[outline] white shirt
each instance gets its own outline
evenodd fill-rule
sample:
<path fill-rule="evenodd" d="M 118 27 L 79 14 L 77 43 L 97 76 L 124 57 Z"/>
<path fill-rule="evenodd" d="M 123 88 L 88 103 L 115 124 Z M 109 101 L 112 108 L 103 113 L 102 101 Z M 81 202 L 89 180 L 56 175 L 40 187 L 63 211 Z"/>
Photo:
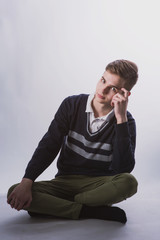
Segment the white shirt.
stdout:
<path fill-rule="evenodd" d="M 86 110 L 85 112 L 88 112 L 90 115 L 90 127 L 89 125 L 91 133 L 93 133 L 99 130 L 102 125 L 105 121 L 108 121 L 109 123 L 110 119 L 114 116 L 114 110 L 111 110 L 107 115 L 100 117 L 95 118 L 94 113 L 92 106 L 92 101 L 94 97 L 94 94 L 90 94 L 87 101 Z"/>

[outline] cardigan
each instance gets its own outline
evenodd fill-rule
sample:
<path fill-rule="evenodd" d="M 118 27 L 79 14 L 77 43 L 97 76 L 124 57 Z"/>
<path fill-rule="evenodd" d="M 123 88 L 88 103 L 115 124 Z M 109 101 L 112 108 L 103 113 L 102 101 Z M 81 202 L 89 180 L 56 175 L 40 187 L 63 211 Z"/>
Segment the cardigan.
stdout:
<path fill-rule="evenodd" d="M 58 171 L 56 176 L 65 175 L 77 175 L 100 176 L 109 176 L 121 173 L 130 172 L 134 169 L 135 161 L 136 129 L 135 121 L 131 114 L 127 111 L 127 115 L 128 121 L 117 125 L 115 115 L 109 121 L 105 121 L 99 130 L 93 133 L 90 132 L 89 127 L 89 113 L 85 112 L 87 102 L 89 94 L 81 94 L 79 95 L 70 96 L 63 100 L 50 125 L 47 132 L 40 141 L 32 157 L 27 166 L 24 177 L 34 180 L 51 164 L 58 154 L 57 165 Z"/>

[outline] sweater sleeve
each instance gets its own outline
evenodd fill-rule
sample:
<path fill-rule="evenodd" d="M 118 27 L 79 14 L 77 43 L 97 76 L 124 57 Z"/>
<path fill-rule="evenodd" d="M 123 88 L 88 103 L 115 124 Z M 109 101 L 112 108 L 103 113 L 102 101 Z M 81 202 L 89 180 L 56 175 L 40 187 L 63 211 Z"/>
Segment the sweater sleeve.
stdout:
<path fill-rule="evenodd" d="M 68 99 L 65 99 L 62 103 L 57 112 L 55 115 L 55 117 L 51 123 L 46 134 L 43 137 L 39 143 L 31 159 L 26 168 L 24 178 L 28 178 L 34 181 L 53 161 L 57 155 L 62 145 L 65 136 L 68 134 L 70 118 L 69 115 L 69 104 Z"/>
<path fill-rule="evenodd" d="M 113 145 L 113 160 L 111 165 L 111 169 L 115 174 L 120 173 L 128 172 L 130 173 L 133 169 L 135 165 L 135 156 L 136 134 L 136 128 L 135 121 L 132 117 L 128 122 L 120 124 L 116 124 L 115 129 L 115 137 Z"/>

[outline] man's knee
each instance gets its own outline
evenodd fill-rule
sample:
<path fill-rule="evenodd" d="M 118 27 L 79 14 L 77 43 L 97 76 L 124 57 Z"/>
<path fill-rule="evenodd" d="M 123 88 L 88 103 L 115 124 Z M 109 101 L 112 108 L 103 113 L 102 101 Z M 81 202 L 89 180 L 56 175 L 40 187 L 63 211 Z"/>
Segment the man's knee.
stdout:
<path fill-rule="evenodd" d="M 122 180 L 123 178 L 124 185 L 128 193 L 128 197 L 130 197 L 136 193 L 137 191 L 138 183 L 136 179 L 132 174 L 128 173 L 123 173 L 122 175 L 121 173 Z"/>

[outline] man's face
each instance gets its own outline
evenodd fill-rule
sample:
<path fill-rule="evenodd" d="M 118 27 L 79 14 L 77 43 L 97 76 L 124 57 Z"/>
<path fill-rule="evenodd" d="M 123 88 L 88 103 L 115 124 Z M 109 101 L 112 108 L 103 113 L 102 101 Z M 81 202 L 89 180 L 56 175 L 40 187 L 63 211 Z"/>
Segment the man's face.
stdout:
<path fill-rule="evenodd" d="M 126 82 L 117 75 L 113 74 L 108 71 L 105 71 L 100 80 L 98 81 L 96 89 L 95 98 L 94 97 L 95 101 L 96 101 L 105 105 L 109 107 L 111 107 L 111 101 L 114 95 L 119 92 L 119 93 L 123 92 L 121 90 L 121 88 L 124 88 L 125 83 Z"/>

